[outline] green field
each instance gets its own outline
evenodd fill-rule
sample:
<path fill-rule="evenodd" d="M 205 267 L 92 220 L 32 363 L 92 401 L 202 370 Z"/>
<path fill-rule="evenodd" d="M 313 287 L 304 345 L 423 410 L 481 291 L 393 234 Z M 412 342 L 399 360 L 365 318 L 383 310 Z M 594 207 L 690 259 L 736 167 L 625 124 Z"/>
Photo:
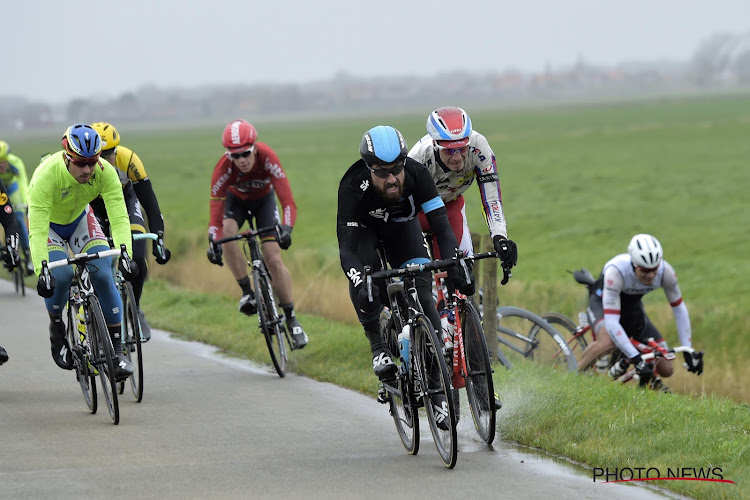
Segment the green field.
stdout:
<path fill-rule="evenodd" d="M 743 340 L 750 324 L 747 307 L 750 285 L 742 277 L 750 271 L 748 255 L 750 217 L 744 191 L 750 186 L 750 96 L 662 100 L 511 111 L 469 109 L 475 128 L 488 137 L 498 160 L 509 233 L 519 246 L 519 262 L 510 285 L 500 290 L 501 302 L 541 313 L 553 309 L 573 316 L 585 303 L 583 291 L 564 270 L 585 266 L 596 274 L 606 260 L 625 249 L 632 234 L 646 231 L 659 237 L 665 249 L 665 256 L 677 270 L 683 294 L 691 313 L 694 346 L 706 352 L 706 377 L 686 380 L 685 390 L 707 390 L 750 401 L 739 381 L 750 381 L 745 367 L 750 348 Z M 358 143 L 365 129 L 384 122 L 400 128 L 411 145 L 424 134 L 426 113 L 391 117 L 256 122 L 260 139 L 275 148 L 291 181 L 299 213 L 287 261 L 295 280 L 295 296 L 300 310 L 352 322 L 354 317 L 338 261 L 335 222 L 337 186 L 341 175 L 358 156 Z M 175 256 L 170 266 L 154 270 L 156 275 L 181 286 L 237 294 L 227 269 L 210 266 L 204 259 L 210 175 L 221 150 L 222 123 L 213 128 L 169 130 L 119 127 L 125 143 L 140 155 L 155 186 L 167 222 L 167 241 Z M 661 291 L 647 297 L 649 312 L 669 342 L 678 342 L 671 313 Z M 39 154 L 59 148 L 58 133 L 43 141 L 13 140 L 12 150 L 26 160 L 29 171 Z M 485 231 L 475 187 L 468 190 L 467 209 L 473 231 Z M 728 364 L 739 368 L 731 374 L 723 368 Z"/>
<path fill-rule="evenodd" d="M 500 437 L 572 458 L 591 467 L 693 467 L 720 466 L 735 485 L 667 481 L 664 486 L 694 497 L 743 498 L 750 480 L 750 415 L 744 402 L 750 401 L 747 342 L 749 285 L 742 278 L 750 269 L 746 246 L 750 241 L 750 220 L 743 195 L 750 182 L 750 96 L 507 111 L 468 110 L 477 129 L 488 137 L 498 159 L 510 237 L 519 244 L 519 264 L 509 285 L 499 290 L 502 304 L 521 306 L 539 313 L 553 309 L 573 316 L 585 303 L 583 290 L 564 270 L 585 266 L 596 273 L 607 259 L 624 250 L 634 232 L 651 232 L 661 240 L 668 260 L 675 266 L 692 319 L 694 347 L 706 351 L 706 372 L 700 377 L 679 373 L 668 384 L 679 392 L 699 395 L 691 397 L 640 392 L 631 387 L 618 387 L 602 378 L 576 377 L 522 366 L 513 372 L 496 369 L 495 382 L 505 406 L 497 416 Z M 411 144 L 423 135 L 426 112 L 418 115 L 356 120 L 305 120 L 294 124 L 257 121 L 261 140 L 274 146 L 290 179 L 299 211 L 291 249 L 284 255 L 295 279 L 295 299 L 312 342 L 305 350 L 293 353 L 294 371 L 374 395 L 376 382 L 371 370 L 367 342 L 356 323 L 339 263 L 335 231 L 336 192 L 340 176 L 357 157 L 361 133 L 379 123 L 398 127 Z M 269 358 L 254 321 L 235 313 L 239 291 L 226 268 L 213 267 L 205 259 L 209 180 L 220 150 L 221 123 L 211 130 L 148 131 L 121 126 L 124 142 L 143 158 L 166 217 L 167 243 L 175 256 L 167 266 L 151 266 L 154 280 L 147 284 L 143 304 L 152 324 L 265 363 Z M 662 293 L 657 291 L 647 298 L 648 313 L 671 344 L 678 343 L 671 311 Z M 32 158 L 59 148 L 58 133 L 46 140 L 14 140 L 11 145 L 32 170 Z M 476 188 L 470 188 L 467 199 L 470 222 L 475 231 L 484 231 Z"/>

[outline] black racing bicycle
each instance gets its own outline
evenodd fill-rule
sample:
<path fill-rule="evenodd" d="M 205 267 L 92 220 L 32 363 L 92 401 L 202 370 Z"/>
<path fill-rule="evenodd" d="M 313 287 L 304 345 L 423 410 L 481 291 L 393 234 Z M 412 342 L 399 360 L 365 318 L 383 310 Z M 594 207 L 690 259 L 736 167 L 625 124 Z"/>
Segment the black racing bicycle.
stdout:
<path fill-rule="evenodd" d="M 43 261 L 41 275 L 50 280 L 49 270 L 71 264 L 74 268 L 74 276 L 69 292 L 67 307 L 67 327 L 66 332 L 71 349 L 75 374 L 90 412 L 94 414 L 97 410 L 97 392 L 95 377 L 99 377 L 111 419 L 116 426 L 119 422 L 119 405 L 117 395 L 117 382 L 114 375 L 114 369 L 116 357 L 112 342 L 100 304 L 90 280 L 88 267 L 90 266 L 98 272 L 109 272 L 109 270 L 100 269 L 90 262 L 103 257 L 120 256 L 125 252 L 124 245 L 121 250 L 113 249 L 90 254 L 84 253 L 77 254 L 72 257 L 51 262 Z"/>
<path fill-rule="evenodd" d="M 379 391 L 378 401 L 388 405 L 398 433 L 408 454 L 417 455 L 419 448 L 419 409 L 424 408 L 437 450 L 445 467 L 454 468 L 457 458 L 457 419 L 451 373 L 446 363 L 446 349 L 418 299 L 416 284 L 417 274 L 424 271 L 442 270 L 457 265 L 459 259 L 444 259 L 421 264 L 412 264 L 402 268 L 373 272 L 369 265 L 365 269 L 366 285 L 371 298 L 372 281 L 385 279 L 387 284 L 388 305 L 390 316 L 381 321 L 381 334 L 392 353 L 400 353 L 400 357 L 394 360 L 398 369 L 395 379 L 382 382 Z"/>
<path fill-rule="evenodd" d="M 287 368 L 288 360 L 287 344 L 293 349 L 289 334 L 284 324 L 284 315 L 279 313 L 275 303 L 270 272 L 268 270 L 262 255 L 259 240 L 263 235 L 272 235 L 278 240 L 281 228 L 277 225 L 256 229 L 250 229 L 233 236 L 215 240 L 214 244 L 221 244 L 232 241 L 244 240 L 243 250 L 247 260 L 247 264 L 251 271 L 253 286 L 257 307 L 259 327 L 265 338 L 273 366 L 280 377 L 284 377 Z"/>

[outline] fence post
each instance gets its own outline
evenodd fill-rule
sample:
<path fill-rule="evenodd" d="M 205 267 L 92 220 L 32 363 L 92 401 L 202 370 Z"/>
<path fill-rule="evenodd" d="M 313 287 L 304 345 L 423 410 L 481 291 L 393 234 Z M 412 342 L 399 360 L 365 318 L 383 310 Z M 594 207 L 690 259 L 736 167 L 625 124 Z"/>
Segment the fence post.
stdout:
<path fill-rule="evenodd" d="M 483 288 L 483 328 L 489 353 L 490 361 L 494 363 L 497 359 L 498 342 L 497 337 L 497 318 L 496 314 L 497 300 L 497 259 L 485 259 L 482 266 L 482 277 L 481 284 Z M 494 250 L 491 238 L 487 233 L 481 236 L 481 244 L 482 251 L 489 252 Z"/>

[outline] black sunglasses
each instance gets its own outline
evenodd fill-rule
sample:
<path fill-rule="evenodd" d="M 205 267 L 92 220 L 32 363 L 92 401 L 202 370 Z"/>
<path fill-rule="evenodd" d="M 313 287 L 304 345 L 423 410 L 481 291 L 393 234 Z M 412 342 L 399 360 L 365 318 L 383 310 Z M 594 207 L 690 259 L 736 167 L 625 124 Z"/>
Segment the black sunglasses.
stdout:
<path fill-rule="evenodd" d="M 253 145 L 251 148 L 245 151 L 237 153 L 231 153 L 229 154 L 230 158 L 234 159 L 245 158 L 252 154 L 255 149 Z"/>
<path fill-rule="evenodd" d="M 394 177 L 400 174 L 404 169 L 406 160 L 404 159 L 391 168 L 380 168 L 376 169 L 372 166 L 368 165 L 369 170 L 376 176 L 385 179 L 393 173 Z"/>

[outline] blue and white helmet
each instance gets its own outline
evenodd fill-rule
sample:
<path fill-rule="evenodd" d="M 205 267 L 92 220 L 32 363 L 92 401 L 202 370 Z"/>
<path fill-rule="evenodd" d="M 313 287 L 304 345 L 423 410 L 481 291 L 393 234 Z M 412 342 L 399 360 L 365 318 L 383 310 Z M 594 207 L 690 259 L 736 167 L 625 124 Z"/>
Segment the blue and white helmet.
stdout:
<path fill-rule="evenodd" d="M 67 129 L 61 141 L 63 149 L 70 158 L 74 160 L 97 160 L 102 150 L 102 145 L 100 137 L 97 131 L 87 124 L 78 123 L 71 126 Z"/>
<path fill-rule="evenodd" d="M 406 158 L 408 151 L 407 143 L 400 132 L 393 127 L 380 125 L 368 130 L 364 135 L 360 144 L 360 153 L 361 157 L 368 165 L 385 164 L 389 164 Z"/>
<path fill-rule="evenodd" d="M 628 252 L 631 258 L 633 265 L 648 269 L 652 269 L 659 266 L 663 259 L 663 250 L 661 244 L 655 237 L 648 234 L 636 234 L 631 240 L 628 246 Z"/>

